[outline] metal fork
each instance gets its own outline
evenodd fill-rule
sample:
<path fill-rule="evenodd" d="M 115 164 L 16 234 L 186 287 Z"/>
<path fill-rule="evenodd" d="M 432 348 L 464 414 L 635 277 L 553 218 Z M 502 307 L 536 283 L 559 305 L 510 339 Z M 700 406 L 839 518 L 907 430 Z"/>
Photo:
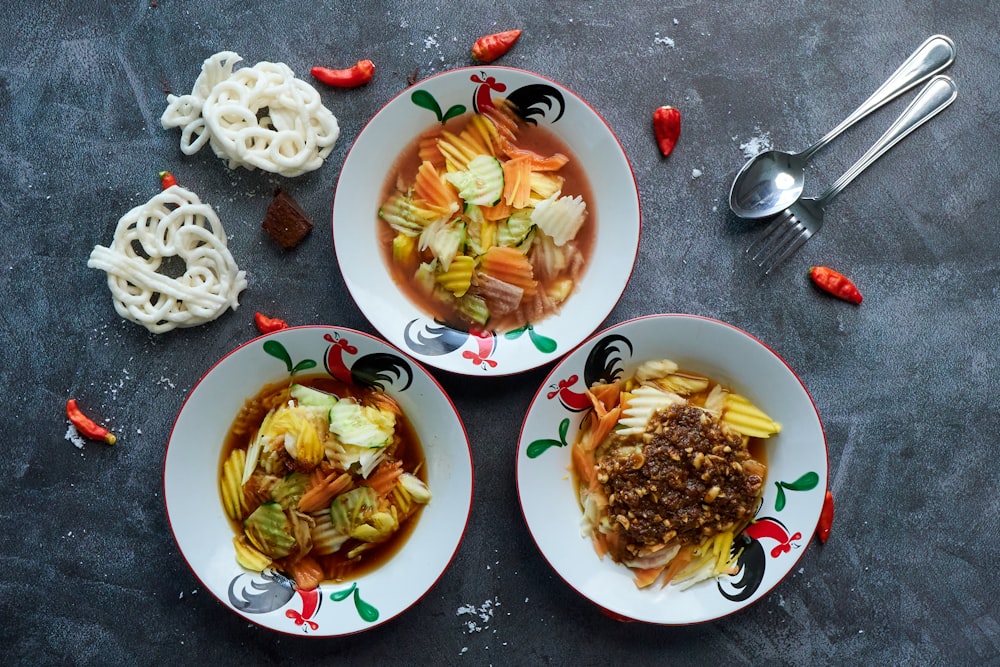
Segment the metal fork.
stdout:
<path fill-rule="evenodd" d="M 794 253 L 820 229 L 823 223 L 825 206 L 863 171 L 891 148 L 921 125 L 943 110 L 953 102 L 957 95 L 957 88 L 949 77 L 941 75 L 930 80 L 913 101 L 871 148 L 827 190 L 817 197 L 806 197 L 802 198 L 776 217 L 765 229 L 759 239 L 747 248 L 746 254 L 752 254 L 750 259 L 767 274 Z"/>

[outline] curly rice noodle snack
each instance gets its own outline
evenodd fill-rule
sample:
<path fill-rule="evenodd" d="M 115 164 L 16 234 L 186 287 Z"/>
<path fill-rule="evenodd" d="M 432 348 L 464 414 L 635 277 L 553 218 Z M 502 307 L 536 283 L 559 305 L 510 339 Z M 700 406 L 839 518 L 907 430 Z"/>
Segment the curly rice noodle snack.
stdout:
<path fill-rule="evenodd" d="M 142 325 L 154 333 L 163 333 L 178 327 L 192 327 L 214 320 L 228 308 L 238 308 L 238 295 L 247 285 L 245 272 L 239 269 L 228 248 L 225 232 L 214 210 L 190 191 L 175 185 L 157 194 L 146 203 L 132 209 L 119 220 L 111 247 L 96 246 L 90 255 L 88 267 L 105 271 L 116 311 L 124 318 Z M 164 273 L 171 258 L 179 258 L 185 265 L 183 274 L 176 277 Z"/>
<path fill-rule="evenodd" d="M 264 62 L 234 71 L 234 66 L 243 59 L 235 52 L 223 51 L 205 60 L 191 94 L 179 96 L 168 94 L 168 106 L 160 118 L 163 129 L 182 127 L 180 146 L 183 153 L 191 156 L 208 143 L 217 156 L 225 160 L 230 168 L 260 169 L 287 177 L 294 177 L 319 168 L 332 149 L 339 135 L 339 125 L 333 113 L 323 105 L 318 91 L 305 81 L 298 79 L 285 63 Z"/>

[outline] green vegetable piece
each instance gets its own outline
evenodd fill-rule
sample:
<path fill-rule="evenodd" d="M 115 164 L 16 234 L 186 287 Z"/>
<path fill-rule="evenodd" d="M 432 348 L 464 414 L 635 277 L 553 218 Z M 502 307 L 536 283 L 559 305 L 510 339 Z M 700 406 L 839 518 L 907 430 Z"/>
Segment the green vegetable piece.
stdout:
<path fill-rule="evenodd" d="M 366 522 L 371 515 L 376 511 L 378 498 L 377 493 L 370 487 L 363 486 L 355 488 L 336 497 L 331 504 L 330 511 L 331 522 L 337 531 L 342 534 L 349 535 L 353 532 L 356 526 Z"/>
<path fill-rule="evenodd" d="M 309 387 L 297 384 L 293 384 L 290 389 L 291 396 L 302 406 L 311 406 L 329 409 L 340 399 L 335 395 L 331 394 Z"/>
<path fill-rule="evenodd" d="M 296 542 L 291 533 L 291 527 L 285 514 L 280 504 L 275 502 L 261 504 L 244 522 L 245 533 L 255 547 L 270 558 L 281 558 L 289 555 Z"/>
<path fill-rule="evenodd" d="M 298 503 L 305 491 L 309 480 L 308 476 L 302 473 L 294 472 L 288 475 L 273 487 L 271 493 L 272 500 L 276 502 L 284 509 L 288 510 L 296 508 Z"/>
<path fill-rule="evenodd" d="M 506 247 L 518 247 L 526 240 L 534 225 L 531 220 L 531 214 L 530 210 L 520 210 L 514 212 L 505 222 L 498 227 L 497 240 L 497 244 Z"/>
<path fill-rule="evenodd" d="M 457 307 L 460 313 L 473 322 L 484 326 L 490 318 L 490 312 L 485 300 L 482 297 L 467 293 L 457 301 Z"/>
<path fill-rule="evenodd" d="M 504 180 L 502 164 L 494 157 L 487 155 L 479 155 L 469 161 L 466 171 L 455 172 L 446 174 L 445 178 L 455 186 L 460 196 L 466 203 L 481 206 L 492 206 L 499 203 L 503 192 Z"/>

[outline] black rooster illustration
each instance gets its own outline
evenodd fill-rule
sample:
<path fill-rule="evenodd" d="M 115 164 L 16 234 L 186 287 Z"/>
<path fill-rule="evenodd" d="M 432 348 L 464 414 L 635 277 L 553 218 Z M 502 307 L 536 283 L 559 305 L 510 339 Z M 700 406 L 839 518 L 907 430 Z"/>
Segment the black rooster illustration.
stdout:
<path fill-rule="evenodd" d="M 513 105 L 521 119 L 528 123 L 537 124 L 535 116 L 544 117 L 553 111 L 553 106 L 557 108 L 552 123 L 559 121 L 565 110 L 565 101 L 561 92 L 550 84 L 535 83 L 518 88 L 508 94 L 505 99 Z M 474 94 L 473 105 L 475 110 L 480 113 L 494 106 L 492 92 L 506 93 L 506 84 L 497 81 L 495 77 L 473 75 L 472 81 L 479 84 Z"/>
<path fill-rule="evenodd" d="M 343 382 L 360 386 L 385 389 L 386 385 L 401 384 L 400 391 L 404 391 L 410 386 L 413 376 L 409 363 L 398 355 L 387 353 L 374 353 L 360 356 L 349 367 L 343 357 L 344 352 L 357 355 L 358 348 L 350 344 L 346 338 L 335 337 L 331 334 L 325 334 L 324 338 L 330 345 L 324 360 L 327 372 L 335 378 Z"/>

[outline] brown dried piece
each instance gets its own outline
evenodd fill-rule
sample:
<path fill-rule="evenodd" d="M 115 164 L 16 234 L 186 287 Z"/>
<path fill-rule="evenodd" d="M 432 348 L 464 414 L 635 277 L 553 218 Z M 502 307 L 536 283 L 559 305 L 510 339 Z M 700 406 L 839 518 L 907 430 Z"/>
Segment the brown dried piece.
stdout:
<path fill-rule="evenodd" d="M 279 245 L 286 250 L 291 249 L 299 245 L 312 229 L 314 224 L 297 202 L 286 192 L 278 188 L 275 192 L 274 199 L 268 208 L 262 225 L 265 232 Z"/>

